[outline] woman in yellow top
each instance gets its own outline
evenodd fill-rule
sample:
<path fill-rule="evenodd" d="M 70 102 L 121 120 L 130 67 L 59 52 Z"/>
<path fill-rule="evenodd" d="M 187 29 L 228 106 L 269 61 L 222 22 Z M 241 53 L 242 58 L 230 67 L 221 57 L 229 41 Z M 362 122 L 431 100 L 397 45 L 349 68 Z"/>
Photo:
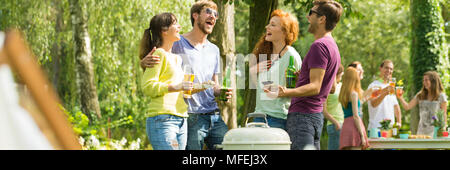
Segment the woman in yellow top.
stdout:
<path fill-rule="evenodd" d="M 181 67 L 181 57 L 172 53 L 171 50 L 174 42 L 180 39 L 179 31 L 180 27 L 175 16 L 171 13 L 163 13 L 155 16 L 151 19 L 149 28 L 145 30 L 140 46 L 140 59 L 144 58 L 151 50 L 157 48 L 153 54 L 160 56 L 161 63 L 154 66 L 155 67 L 145 69 L 141 86 L 145 95 L 150 97 L 151 101 L 148 105 L 149 111 L 146 115 L 146 129 L 151 144 L 154 150 L 184 150 L 186 146 L 187 136 L 187 106 L 183 99 L 183 90 L 192 90 L 193 86 L 191 82 L 183 82 L 184 73 Z"/>

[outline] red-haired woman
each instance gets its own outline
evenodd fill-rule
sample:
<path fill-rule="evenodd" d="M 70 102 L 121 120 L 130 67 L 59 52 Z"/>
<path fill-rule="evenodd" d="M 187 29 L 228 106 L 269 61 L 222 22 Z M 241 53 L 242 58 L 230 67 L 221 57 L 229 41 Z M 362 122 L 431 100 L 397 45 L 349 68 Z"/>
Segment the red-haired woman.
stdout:
<path fill-rule="evenodd" d="M 366 91 L 363 95 L 363 91 L 361 88 L 360 77 L 356 68 L 350 67 L 345 70 L 342 81 L 342 85 L 341 90 L 339 96 L 339 100 L 343 108 L 344 114 L 344 121 L 341 132 L 340 137 L 340 149 L 347 150 L 364 149 L 369 146 L 368 140 L 365 128 L 361 118 L 361 114 L 362 106 L 363 102 L 367 100 L 368 93 L 370 95 L 370 90 Z"/>
<path fill-rule="evenodd" d="M 266 34 L 264 34 L 256 45 L 253 51 L 254 57 L 250 59 L 250 71 L 252 83 L 255 83 L 257 91 L 255 112 L 266 113 L 269 126 L 278 128 L 285 129 L 287 115 L 291 99 L 289 98 L 277 98 L 275 94 L 272 99 L 264 93 L 264 86 L 263 82 L 271 82 L 274 88 L 278 89 L 277 85 L 286 86 L 285 71 L 290 62 L 290 57 L 293 56 L 293 64 L 295 69 L 299 70 L 301 66 L 301 58 L 297 51 L 291 46 L 297 39 L 299 28 L 297 19 L 292 15 L 279 9 L 273 11 L 269 23 L 266 27 Z M 263 121 L 262 118 L 257 118 L 253 121 Z"/>

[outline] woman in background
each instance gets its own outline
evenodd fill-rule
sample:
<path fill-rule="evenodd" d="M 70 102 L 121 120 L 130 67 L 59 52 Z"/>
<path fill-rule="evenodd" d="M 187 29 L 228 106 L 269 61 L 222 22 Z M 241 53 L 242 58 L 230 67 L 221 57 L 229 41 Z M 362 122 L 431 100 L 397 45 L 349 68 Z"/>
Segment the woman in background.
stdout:
<path fill-rule="evenodd" d="M 434 129 L 432 117 L 437 115 L 436 114 L 439 110 L 443 111 L 443 117 L 437 117 L 439 120 L 443 119 L 445 123 L 444 124 L 444 132 L 447 128 L 447 97 L 445 94 L 443 85 L 437 72 L 433 71 L 429 71 L 424 74 L 423 79 L 423 87 L 408 104 L 403 97 L 403 92 L 397 93 L 397 98 L 399 99 L 402 106 L 405 110 L 409 110 L 419 104 L 419 112 L 420 118 L 417 133 L 419 135 L 425 135 L 434 136 Z"/>
<path fill-rule="evenodd" d="M 357 61 L 355 61 L 351 62 L 348 66 L 348 67 L 352 67 L 356 69 L 359 77 L 361 81 L 364 77 L 364 70 L 362 66 L 361 62 Z"/>
<path fill-rule="evenodd" d="M 325 103 L 324 102 L 323 111 L 324 117 L 328 120 L 327 122 L 328 144 L 328 150 L 338 150 L 339 148 L 340 131 L 341 131 L 342 124 L 344 120 L 344 114 L 342 108 L 342 107 L 338 99 L 341 87 L 341 79 L 343 74 L 344 68 L 341 63 L 340 65 L 336 75 L 335 83 L 334 83 Z"/>
<path fill-rule="evenodd" d="M 342 106 L 344 114 L 344 121 L 341 132 L 340 137 L 340 149 L 347 150 L 366 149 L 369 145 L 368 140 L 365 128 L 361 118 L 361 114 L 362 106 L 363 102 L 367 100 L 370 93 L 370 89 L 363 94 L 363 90 L 361 88 L 360 78 L 356 68 L 350 67 L 345 70 L 343 77 L 343 80 L 341 90 L 339 96 L 339 100 Z"/>

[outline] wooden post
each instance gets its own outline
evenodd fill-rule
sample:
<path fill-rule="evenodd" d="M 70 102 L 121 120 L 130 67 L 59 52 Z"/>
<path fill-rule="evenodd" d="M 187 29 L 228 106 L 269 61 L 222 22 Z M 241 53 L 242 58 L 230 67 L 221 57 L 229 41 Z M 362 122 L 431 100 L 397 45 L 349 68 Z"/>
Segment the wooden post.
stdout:
<path fill-rule="evenodd" d="M 35 58 L 32 57 L 31 52 L 21 35 L 19 31 L 15 30 L 7 32 L 5 41 L 4 52 L 3 54 L 6 56 L 6 60 L 10 66 L 22 79 L 29 89 L 32 96 L 51 128 L 55 133 L 56 138 L 63 149 L 72 150 L 81 150 L 81 147 L 67 119 L 62 111 L 59 107 L 60 103 L 58 98 L 47 78 L 36 62 Z"/>

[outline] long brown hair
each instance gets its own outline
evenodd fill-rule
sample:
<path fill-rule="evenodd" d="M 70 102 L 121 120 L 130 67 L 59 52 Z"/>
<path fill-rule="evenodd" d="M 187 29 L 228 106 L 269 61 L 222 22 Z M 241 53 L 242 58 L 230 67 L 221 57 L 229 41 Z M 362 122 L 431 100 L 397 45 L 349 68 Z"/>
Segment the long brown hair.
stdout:
<path fill-rule="evenodd" d="M 342 81 L 342 85 L 341 90 L 339 96 L 339 101 L 344 108 L 346 108 L 351 99 L 350 97 L 352 92 L 355 91 L 358 93 L 358 96 L 361 100 L 362 94 L 362 92 L 360 80 L 356 69 L 352 67 L 349 67 L 345 70 Z"/>
<path fill-rule="evenodd" d="M 428 94 L 431 94 L 432 98 L 432 100 L 437 100 L 439 96 L 440 93 L 444 90 L 443 85 L 441 81 L 438 73 L 434 71 L 428 71 L 424 73 L 424 76 L 426 76 L 429 78 L 430 82 L 430 91 L 429 91 L 423 86 L 421 90 L 418 94 L 419 101 L 420 100 L 427 100 L 428 96 Z"/>
<path fill-rule="evenodd" d="M 297 39 L 297 38 L 299 31 L 299 25 L 297 19 L 293 16 L 287 12 L 282 11 L 281 9 L 277 9 L 271 13 L 271 18 L 275 16 L 277 16 L 281 18 L 281 25 L 283 32 L 285 36 L 285 41 L 286 45 L 292 45 Z M 265 34 L 260 37 L 260 38 L 255 47 L 253 51 L 253 53 L 257 58 L 259 62 L 259 55 L 262 54 L 267 54 L 267 56 L 270 56 L 273 52 L 273 46 L 272 42 L 266 41 L 265 38 Z"/>
<path fill-rule="evenodd" d="M 167 31 L 171 25 L 175 23 L 177 19 L 174 14 L 170 13 L 162 13 L 157 15 L 156 15 L 151 19 L 149 28 L 145 29 L 143 36 L 140 43 L 139 57 L 141 61 L 154 47 L 161 47 L 163 43 L 162 33 L 163 31 Z"/>

